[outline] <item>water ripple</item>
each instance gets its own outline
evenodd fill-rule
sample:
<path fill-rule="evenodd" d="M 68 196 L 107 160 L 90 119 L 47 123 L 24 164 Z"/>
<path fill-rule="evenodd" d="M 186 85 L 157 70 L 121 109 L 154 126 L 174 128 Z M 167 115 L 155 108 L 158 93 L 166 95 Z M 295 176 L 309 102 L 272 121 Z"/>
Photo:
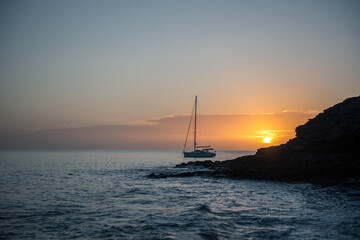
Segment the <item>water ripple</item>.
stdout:
<path fill-rule="evenodd" d="M 173 167 L 183 160 L 174 152 L 125 152 L 113 151 L 35 152 L 0 152 L 0 164 L 7 167 L 0 169 L 0 239 L 187 239 L 360 239 L 360 188 L 358 184 L 330 186 L 323 185 L 222 179 L 199 176 L 188 178 L 148 178 L 149 173 L 179 173 L 184 170 Z"/>

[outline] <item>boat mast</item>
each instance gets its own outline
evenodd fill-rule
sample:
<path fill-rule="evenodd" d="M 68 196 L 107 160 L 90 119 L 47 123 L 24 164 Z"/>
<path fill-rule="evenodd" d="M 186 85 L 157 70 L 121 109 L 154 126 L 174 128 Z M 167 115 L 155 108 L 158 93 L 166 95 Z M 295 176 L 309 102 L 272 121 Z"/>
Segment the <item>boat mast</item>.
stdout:
<path fill-rule="evenodd" d="M 197 96 L 195 96 L 195 116 L 194 125 L 195 123 L 194 128 L 194 152 L 196 149 L 196 133 L 197 117 Z"/>

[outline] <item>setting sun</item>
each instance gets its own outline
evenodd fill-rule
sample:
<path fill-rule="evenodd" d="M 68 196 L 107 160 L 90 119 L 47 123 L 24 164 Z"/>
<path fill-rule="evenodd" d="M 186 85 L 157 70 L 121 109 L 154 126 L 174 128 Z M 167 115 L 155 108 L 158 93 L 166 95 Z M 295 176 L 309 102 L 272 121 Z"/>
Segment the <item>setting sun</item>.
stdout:
<path fill-rule="evenodd" d="M 264 143 L 270 143 L 271 142 L 271 138 L 267 137 L 266 136 L 263 140 Z"/>

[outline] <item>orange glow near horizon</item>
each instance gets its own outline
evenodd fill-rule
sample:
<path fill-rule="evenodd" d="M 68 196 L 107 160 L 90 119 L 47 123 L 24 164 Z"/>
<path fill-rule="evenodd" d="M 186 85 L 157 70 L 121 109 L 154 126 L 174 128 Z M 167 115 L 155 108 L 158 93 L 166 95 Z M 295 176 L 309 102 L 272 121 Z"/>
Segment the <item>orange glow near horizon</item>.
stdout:
<path fill-rule="evenodd" d="M 183 148 L 190 116 L 179 115 L 150 121 L 151 124 L 133 125 L 114 125 L 73 128 L 68 128 L 44 131 L 40 131 L 29 137 L 26 147 L 49 148 L 70 148 L 121 149 L 143 149 L 180 150 Z M 295 128 L 299 125 L 303 124 L 310 118 L 314 117 L 315 114 L 305 113 L 276 113 L 272 114 L 234 115 L 202 115 L 198 116 L 197 141 L 197 145 L 210 145 L 219 151 L 237 151 L 254 150 L 271 145 L 277 145 L 285 143 L 290 139 L 295 137 Z M 189 134 L 188 147 L 192 147 L 193 134 Z M 43 138 L 49 140 L 44 144 Z M 189 132 L 193 133 L 193 129 Z"/>
<path fill-rule="evenodd" d="M 248 115 L 203 115 L 199 116 L 200 125 L 198 131 L 198 137 L 197 142 L 200 144 L 209 144 L 217 150 L 255 150 L 262 147 L 266 147 L 270 145 L 277 145 L 282 144 L 295 137 L 295 128 L 299 125 L 303 124 L 310 118 L 315 117 L 314 113 L 295 112 L 289 113 L 260 114 Z"/>

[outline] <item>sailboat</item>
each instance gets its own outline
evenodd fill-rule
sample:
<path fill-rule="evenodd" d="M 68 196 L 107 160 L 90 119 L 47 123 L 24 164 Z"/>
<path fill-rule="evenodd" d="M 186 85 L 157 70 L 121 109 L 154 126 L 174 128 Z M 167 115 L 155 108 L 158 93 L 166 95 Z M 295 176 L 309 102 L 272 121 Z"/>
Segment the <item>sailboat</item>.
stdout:
<path fill-rule="evenodd" d="M 184 157 L 187 158 L 208 158 L 216 156 L 216 151 L 208 145 L 206 146 L 201 146 L 197 145 L 196 140 L 197 119 L 197 96 L 195 96 L 195 101 L 193 111 L 191 116 L 190 119 L 189 125 L 185 142 L 183 150 Z M 194 134 L 193 151 L 190 151 L 186 152 L 185 150 L 189 133 L 194 111 L 195 108 L 194 121 Z"/>

